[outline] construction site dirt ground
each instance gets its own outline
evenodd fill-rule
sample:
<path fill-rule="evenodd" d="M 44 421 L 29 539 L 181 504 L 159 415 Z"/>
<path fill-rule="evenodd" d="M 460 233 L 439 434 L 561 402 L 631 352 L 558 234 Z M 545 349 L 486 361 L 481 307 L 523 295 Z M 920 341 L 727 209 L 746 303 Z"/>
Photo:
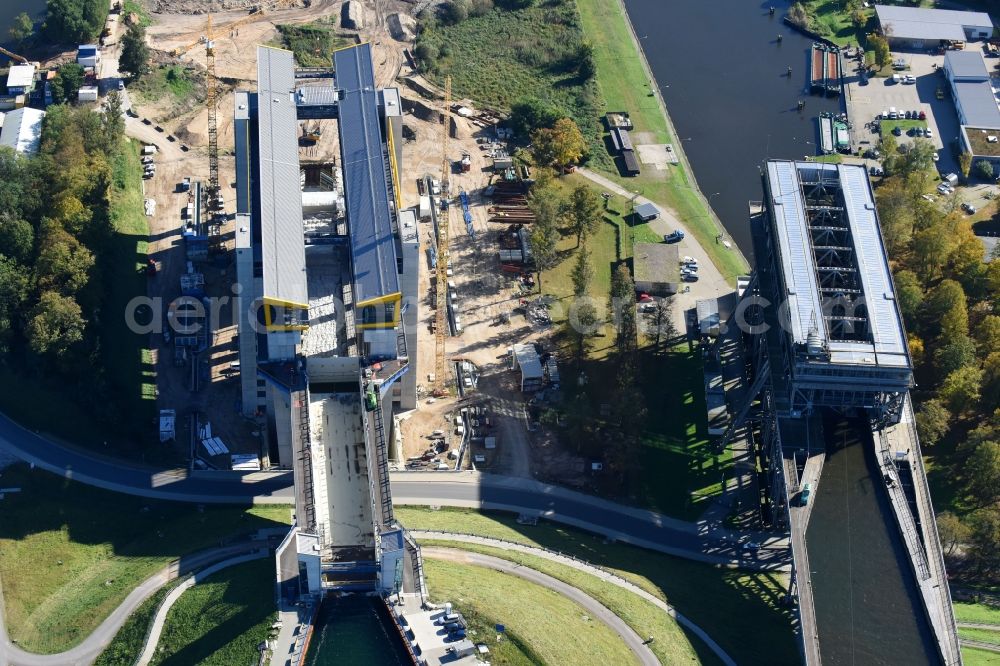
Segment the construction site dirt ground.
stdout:
<path fill-rule="evenodd" d="M 534 473 L 533 454 L 562 470 L 580 469 L 559 456 L 544 431 L 527 432 L 524 401 L 507 365 L 506 350 L 512 344 L 546 337 L 548 330 L 531 327 L 523 317 L 511 317 L 509 323 L 493 324 L 499 314 L 512 312 L 522 295 L 515 280 L 501 278 L 487 219 L 487 203 L 480 194 L 490 181 L 491 163 L 474 139 L 485 131 L 457 116 L 447 158 L 454 163 L 464 151 L 472 155 L 471 171 L 451 174 L 452 193 L 469 192 L 476 240 L 467 234 L 460 212 L 451 216 L 451 262 L 460 299 L 457 310 L 463 321 L 463 334 L 447 340 L 448 359 L 474 362 L 481 374 L 477 393 L 493 407 L 499 442 L 496 450 L 469 452 L 487 454 L 487 467 L 495 471 L 527 476 Z M 147 183 L 147 195 L 157 201 L 156 215 L 151 221 L 151 253 L 160 264 L 160 274 L 150 282 L 151 295 L 172 298 L 179 294 L 179 276 L 186 270 L 180 233 L 180 211 L 186 197 L 174 191 L 179 180 L 207 178 L 207 112 L 201 104 L 192 111 L 169 119 L 170 106 L 154 101 L 136 109 L 140 116 L 159 119 L 163 134 L 130 118 L 129 132 L 165 147 L 157 157 L 157 176 Z M 248 16 L 246 8 L 212 14 L 217 76 L 221 82 L 218 116 L 221 184 L 227 211 L 232 212 L 233 90 L 256 88 L 256 45 L 278 43 L 277 24 L 302 24 L 333 17 L 338 26 L 342 2 L 315 0 L 310 6 L 276 10 L 250 20 L 233 29 L 226 27 Z M 414 12 L 413 4 L 380 0 L 366 4 L 370 24 L 356 33 L 358 40 L 372 43 L 377 85 L 397 85 L 402 95 L 429 112 L 404 116 L 404 123 L 416 137 L 403 144 L 402 203 L 405 208 L 419 203 L 416 181 L 426 173 L 439 178 L 442 162 L 441 125 L 434 111 L 442 111 L 441 101 L 422 97 L 414 89 L 432 88 L 409 68 L 404 51 L 413 45 L 392 39 L 385 20 L 392 12 Z M 177 408 L 179 416 L 197 409 L 209 415 L 214 430 L 233 451 L 257 451 L 259 428 L 237 412 L 239 395 L 238 376 L 228 370 L 234 357 L 232 317 L 224 315 L 212 345 L 207 381 L 197 395 L 188 390 L 189 375 L 172 364 L 172 354 L 158 334 L 152 337 L 157 366 L 160 408 Z M 401 419 L 404 454 L 408 457 L 422 454 L 429 444 L 425 436 L 438 429 L 453 433 L 458 396 L 428 402 L 428 373 L 434 373 L 434 338 L 429 326 L 435 315 L 429 299 L 432 272 L 426 260 L 421 265 L 419 283 L 421 299 L 417 357 L 421 397 L 418 409 Z M 205 52 L 198 42 L 205 33 L 207 15 L 201 12 L 218 7 L 217 3 L 186 0 L 180 4 L 146 2 L 151 11 L 168 5 L 174 12 L 152 14 L 154 24 L 147 29 L 148 41 L 163 62 L 177 61 L 204 68 Z M 322 121 L 320 142 L 299 152 L 303 161 L 322 161 L 337 156 L 333 121 Z M 231 266 L 205 269 L 208 293 L 228 295 L 234 272 Z M 420 223 L 419 234 L 425 247 L 434 242 L 430 224 Z M 164 138 L 171 133 L 191 149 L 185 153 Z M 180 446 L 186 454 L 187 438 L 179 433 Z M 405 77 L 412 77 L 417 85 L 405 85 Z M 178 58 L 170 54 L 177 48 L 184 52 Z M 226 238 L 233 237 L 230 220 Z M 179 417 L 178 429 L 186 427 Z"/>

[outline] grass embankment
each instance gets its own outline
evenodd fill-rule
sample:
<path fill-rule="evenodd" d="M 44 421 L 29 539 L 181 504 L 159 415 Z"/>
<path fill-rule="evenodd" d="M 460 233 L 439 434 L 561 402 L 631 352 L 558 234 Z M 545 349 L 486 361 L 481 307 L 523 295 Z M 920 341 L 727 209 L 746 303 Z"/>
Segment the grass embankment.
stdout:
<path fill-rule="evenodd" d="M 24 649 L 41 653 L 61 652 L 75 645 L 89 635 L 138 584 L 170 562 L 182 556 L 219 545 L 220 540 L 289 522 L 288 506 L 248 507 L 208 505 L 201 512 L 196 504 L 164 502 L 117 494 L 61 479 L 45 472 L 17 464 L 0 474 L 0 487 L 22 487 L 22 492 L 8 494 L 3 501 L 3 517 L 0 521 L 0 572 L 8 633 Z"/>
<path fill-rule="evenodd" d="M 166 107 L 161 114 L 164 118 L 175 117 L 192 109 L 206 97 L 204 74 L 195 67 L 178 64 L 157 66 L 132 84 L 129 90 L 136 93 L 142 102 L 152 104 L 160 104 Z"/>
<path fill-rule="evenodd" d="M 961 651 L 965 666 L 996 666 L 1000 665 L 1000 653 L 974 648 L 963 647 Z"/>
<path fill-rule="evenodd" d="M 457 609 L 469 618 L 477 640 L 487 639 L 491 652 L 491 663 L 534 664 L 635 664 L 636 659 L 624 642 L 615 632 L 601 621 L 591 618 L 585 609 L 558 593 L 514 576 L 483 567 L 428 558 L 425 562 L 425 572 L 429 589 L 435 602 L 451 601 Z M 498 623 L 505 625 L 509 640 L 519 648 L 520 655 L 513 655 L 510 662 L 500 661 L 492 652 L 496 643 L 492 638 L 496 633 L 492 626 Z"/>
<path fill-rule="evenodd" d="M 779 605 L 787 579 L 781 574 L 744 572 L 722 569 L 621 544 L 606 544 L 602 538 L 581 531 L 544 522 L 534 526 L 519 525 L 511 515 L 463 510 L 434 511 L 411 507 L 397 507 L 397 518 L 410 529 L 429 529 L 476 534 L 555 550 L 610 569 L 670 604 L 713 637 L 737 663 L 791 663 L 799 661 L 789 615 Z"/>
<path fill-rule="evenodd" d="M 679 154 L 684 148 L 668 124 L 658 98 L 650 88 L 651 77 L 646 71 L 640 54 L 633 41 L 626 14 L 619 2 L 603 0 L 576 0 L 585 36 L 593 46 L 597 70 L 597 83 L 604 106 L 601 112 L 608 110 L 627 111 L 634 125 L 633 141 L 637 143 L 670 143 Z M 723 231 L 703 199 L 696 190 L 696 183 L 684 160 L 679 165 L 671 165 L 667 171 L 659 171 L 646 166 L 638 177 L 622 177 L 616 168 L 609 168 L 599 162 L 591 166 L 629 190 L 672 208 L 703 247 L 722 273 L 730 280 L 748 271 L 748 264 L 736 247 L 728 249 L 716 242 L 716 236 Z"/>
<path fill-rule="evenodd" d="M 297 62 L 302 67 L 331 67 L 330 54 L 335 50 L 356 43 L 353 38 L 337 35 L 335 31 L 335 26 L 331 23 L 316 22 L 304 25 L 290 25 L 280 24 L 276 26 L 280 36 L 280 46 L 292 51 Z"/>
<path fill-rule="evenodd" d="M 134 14 L 138 19 L 139 24 L 143 27 L 149 27 L 153 23 L 152 18 L 146 8 L 140 0 L 124 0 L 121 16 L 128 17 Z"/>
<path fill-rule="evenodd" d="M 143 192 L 138 142 L 129 141 L 113 165 L 114 186 L 112 190 L 110 211 L 112 223 L 117 233 L 105 270 L 111 271 L 110 288 L 106 296 L 106 307 L 108 312 L 121 314 L 119 323 L 114 318 L 103 327 L 102 354 L 109 380 L 117 390 L 115 394 L 137 412 L 128 415 L 137 430 L 146 429 L 155 412 L 156 390 L 155 366 L 149 346 L 148 336 L 135 334 L 124 324 L 124 314 L 131 299 L 146 293 L 146 278 L 145 270 L 148 253 L 149 224 L 144 212 Z"/>
<path fill-rule="evenodd" d="M 968 639 L 1000 646 L 1000 627 L 996 630 L 973 628 L 960 628 L 958 630 L 960 638 Z"/>
<path fill-rule="evenodd" d="M 141 653 L 152 621 L 160 604 L 167 595 L 180 581 L 179 579 L 161 588 L 136 609 L 117 633 L 112 641 L 95 661 L 93 666 L 131 666 L 135 663 L 136 655 Z"/>
<path fill-rule="evenodd" d="M 116 399 L 99 418 L 79 404 L 78 397 L 68 391 L 65 385 L 50 382 L 40 373 L 23 375 L 6 366 L 0 367 L 0 409 L 25 427 L 53 435 L 98 450 L 112 452 L 120 450 L 154 460 L 162 449 L 145 451 L 135 443 L 151 443 L 153 435 L 150 424 L 155 414 L 155 368 L 149 348 L 148 336 L 136 334 L 129 330 L 124 315 L 127 303 L 134 297 L 146 294 L 145 268 L 149 229 L 143 209 L 141 170 L 137 144 L 127 141 L 113 163 L 109 213 L 115 233 L 95 268 L 105 286 L 103 310 L 114 315 L 105 317 L 102 322 L 100 360 L 104 368 L 109 391 Z"/>
<path fill-rule="evenodd" d="M 274 561 L 268 557 L 224 569 L 184 592 L 168 613 L 151 665 L 180 666 L 195 664 L 202 666 L 227 666 L 256 663 L 259 654 L 257 646 L 268 638 L 271 625 L 276 619 L 272 581 L 274 576 Z"/>
<path fill-rule="evenodd" d="M 954 607 L 955 614 L 958 622 L 989 624 L 996 624 L 1000 630 L 1000 608 L 980 603 L 975 603 L 955 602 Z"/>
<path fill-rule="evenodd" d="M 640 636 L 655 639 L 649 647 L 663 664 L 673 664 L 697 662 L 704 664 L 718 661 L 714 654 L 695 637 L 688 638 L 682 628 L 661 609 L 634 593 L 602 580 L 592 575 L 543 558 L 514 551 L 480 545 L 433 539 L 422 541 L 422 545 L 434 545 L 479 553 L 507 560 L 543 573 L 562 581 L 584 592 L 602 604 L 623 620 Z"/>

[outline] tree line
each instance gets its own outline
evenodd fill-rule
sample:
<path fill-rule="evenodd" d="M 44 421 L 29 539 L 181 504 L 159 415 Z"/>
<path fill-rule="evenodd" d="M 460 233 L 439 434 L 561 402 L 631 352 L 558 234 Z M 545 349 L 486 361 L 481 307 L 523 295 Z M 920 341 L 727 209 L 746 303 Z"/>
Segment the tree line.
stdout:
<path fill-rule="evenodd" d="M 906 325 L 915 378 L 916 423 L 920 440 L 938 460 L 948 464 L 958 495 L 955 504 L 963 509 L 960 513 L 946 512 L 938 520 L 946 547 L 973 575 L 993 578 L 1000 574 L 1000 361 L 1000 273 L 1000 260 L 987 261 L 984 248 L 954 194 L 941 203 L 924 197 L 934 184 L 933 146 L 921 139 L 901 153 L 890 134 L 882 140 L 888 177 L 876 189 L 876 199 L 883 235 L 892 265 L 898 304 Z M 970 545 L 967 549 L 957 547 L 958 542 Z"/>
<path fill-rule="evenodd" d="M 119 96 L 112 92 L 106 111 L 100 113 L 59 105 L 50 107 L 44 120 L 39 153 L 33 156 L 20 155 L 6 147 L 0 148 L 0 353 L 7 367 L 80 387 L 82 397 L 98 404 L 111 398 L 102 388 L 99 327 L 101 320 L 110 320 L 123 314 L 101 312 L 110 279 L 107 263 L 115 233 L 110 213 L 110 193 L 120 177 L 124 127 Z"/>

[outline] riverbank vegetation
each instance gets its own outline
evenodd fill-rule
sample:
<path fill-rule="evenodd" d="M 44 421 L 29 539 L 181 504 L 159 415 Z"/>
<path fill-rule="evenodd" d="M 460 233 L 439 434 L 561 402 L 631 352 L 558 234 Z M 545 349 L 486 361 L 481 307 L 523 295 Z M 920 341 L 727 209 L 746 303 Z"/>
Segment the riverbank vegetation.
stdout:
<path fill-rule="evenodd" d="M 891 134 L 883 138 L 884 166 L 888 176 L 875 191 L 882 230 L 891 261 L 899 306 L 906 323 L 917 388 L 911 393 L 916 404 L 917 429 L 926 454 L 930 457 L 930 478 L 934 491 L 943 546 L 951 562 L 950 573 L 968 582 L 995 582 L 1000 579 L 1000 353 L 1000 317 L 995 314 L 1000 303 L 1000 261 L 985 261 L 983 247 L 966 216 L 955 205 L 942 208 L 924 194 L 934 186 L 933 148 L 927 140 L 917 139 L 905 153 L 898 150 Z"/>
<path fill-rule="evenodd" d="M 14 465 L 0 473 L 0 487 L 21 487 L 21 492 L 7 494 L 3 502 L 3 518 L 0 522 L 0 581 L 3 587 L 4 614 L 9 634 L 22 648 L 39 653 L 56 653 L 72 647 L 89 635 L 141 582 L 176 558 L 219 545 L 222 541 L 263 528 L 279 527 L 289 522 L 288 506 L 245 507 L 222 505 L 199 506 L 195 504 L 158 501 L 114 493 L 68 481 L 39 470 L 29 470 L 26 465 Z M 267 595 L 273 604 L 273 589 L 263 585 Z"/>
<path fill-rule="evenodd" d="M 791 663 L 799 659 L 789 613 L 780 604 L 788 578 L 784 574 L 737 571 L 694 562 L 619 543 L 610 543 L 602 537 L 543 520 L 536 525 L 522 525 L 510 514 L 460 509 L 431 509 L 403 506 L 396 509 L 397 518 L 410 530 L 422 529 L 475 534 L 548 549 L 573 556 L 610 570 L 670 604 L 709 634 L 738 663 Z"/>
<path fill-rule="evenodd" d="M 512 111 L 511 123 L 521 141 L 528 144 L 532 131 L 553 125 L 560 117 L 572 118 L 586 141 L 582 162 L 621 185 L 675 210 L 728 279 L 747 272 L 747 264 L 737 250 L 720 242 L 721 229 L 697 189 L 685 163 L 671 166 L 666 172 L 647 167 L 639 177 L 624 177 L 608 151 L 611 140 L 601 120 L 607 110 L 628 111 L 641 143 L 672 143 L 677 153 L 682 148 L 669 130 L 656 92 L 633 39 L 626 15 L 620 4 L 593 0 L 510 0 L 494 3 L 490 0 L 458 0 L 421 15 L 415 57 L 423 74 L 440 85 L 446 75 L 452 76 L 454 94 L 474 99 L 477 104 Z"/>
<path fill-rule="evenodd" d="M 48 0 L 43 32 L 46 38 L 58 44 L 69 44 L 74 45 L 94 42 L 104 28 L 110 9 L 110 3 L 106 0 Z"/>
<path fill-rule="evenodd" d="M 792 4 L 787 13 L 788 20 L 798 27 L 841 46 L 856 45 L 864 46 L 866 33 L 875 14 L 872 8 L 861 0 L 800 0 Z"/>
<path fill-rule="evenodd" d="M 227 666 L 257 663 L 260 653 L 257 647 L 270 636 L 271 626 L 277 617 L 272 580 L 274 576 L 274 560 L 268 557 L 222 569 L 185 591 L 168 612 L 151 666 L 186 666 L 193 663 L 202 666 Z"/>

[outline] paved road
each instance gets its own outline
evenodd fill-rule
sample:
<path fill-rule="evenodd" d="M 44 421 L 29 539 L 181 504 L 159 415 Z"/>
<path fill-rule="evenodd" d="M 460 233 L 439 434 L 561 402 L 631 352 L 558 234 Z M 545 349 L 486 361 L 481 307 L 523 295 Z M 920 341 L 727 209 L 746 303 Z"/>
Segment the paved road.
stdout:
<path fill-rule="evenodd" d="M 440 559 L 485 567 L 513 575 L 561 594 L 586 609 L 590 616 L 602 622 L 620 636 L 636 657 L 639 663 L 649 666 L 659 666 L 660 662 L 635 631 L 620 618 L 596 600 L 578 589 L 538 571 L 495 557 L 446 548 L 429 547 L 423 549 L 424 556 L 436 559 Z"/>
<path fill-rule="evenodd" d="M 486 537 L 432 531 L 412 530 L 412 535 L 419 539 L 432 539 L 484 545 L 521 552 L 552 561 L 577 570 L 582 571 L 639 596 L 658 607 L 687 630 L 700 638 L 719 658 L 727 666 L 735 666 L 735 662 L 706 632 L 661 599 L 619 576 L 587 562 L 544 549 Z M 421 552 L 434 549 L 430 545 Z"/>
<path fill-rule="evenodd" d="M 11 642 L 4 625 L 2 595 L 0 595 L 0 666 L 84 666 L 90 664 L 108 645 L 131 614 L 148 598 L 165 584 L 181 575 L 190 571 L 259 547 L 261 542 L 249 542 L 206 551 L 173 562 L 146 580 L 130 593 L 126 598 L 82 643 L 67 651 L 57 654 L 42 655 L 26 652 Z"/>
<path fill-rule="evenodd" d="M 632 508 L 534 480 L 464 472 L 460 473 L 401 473 L 392 475 L 392 492 L 396 504 L 456 506 L 504 510 L 535 515 L 598 533 L 620 541 L 674 555 L 716 564 L 735 564 L 754 569 L 773 569 L 786 567 L 787 541 L 752 535 L 765 546 L 754 556 L 740 552 L 736 535 L 717 523 L 688 523 L 645 510 Z M 59 444 L 19 426 L 0 414 L 0 448 L 19 458 L 61 476 L 113 491 L 159 499 L 205 503 L 292 503 L 291 472 L 191 472 L 182 469 L 164 470 L 127 463 Z"/>
<path fill-rule="evenodd" d="M 238 556 L 219 562 L 200 571 L 180 584 L 167 595 L 157 611 L 149 630 L 143 651 L 136 663 L 140 666 L 147 666 L 155 654 L 168 612 L 184 592 L 213 574 L 228 567 L 263 558 L 268 557 L 269 551 L 265 548 L 258 551 Z"/>

